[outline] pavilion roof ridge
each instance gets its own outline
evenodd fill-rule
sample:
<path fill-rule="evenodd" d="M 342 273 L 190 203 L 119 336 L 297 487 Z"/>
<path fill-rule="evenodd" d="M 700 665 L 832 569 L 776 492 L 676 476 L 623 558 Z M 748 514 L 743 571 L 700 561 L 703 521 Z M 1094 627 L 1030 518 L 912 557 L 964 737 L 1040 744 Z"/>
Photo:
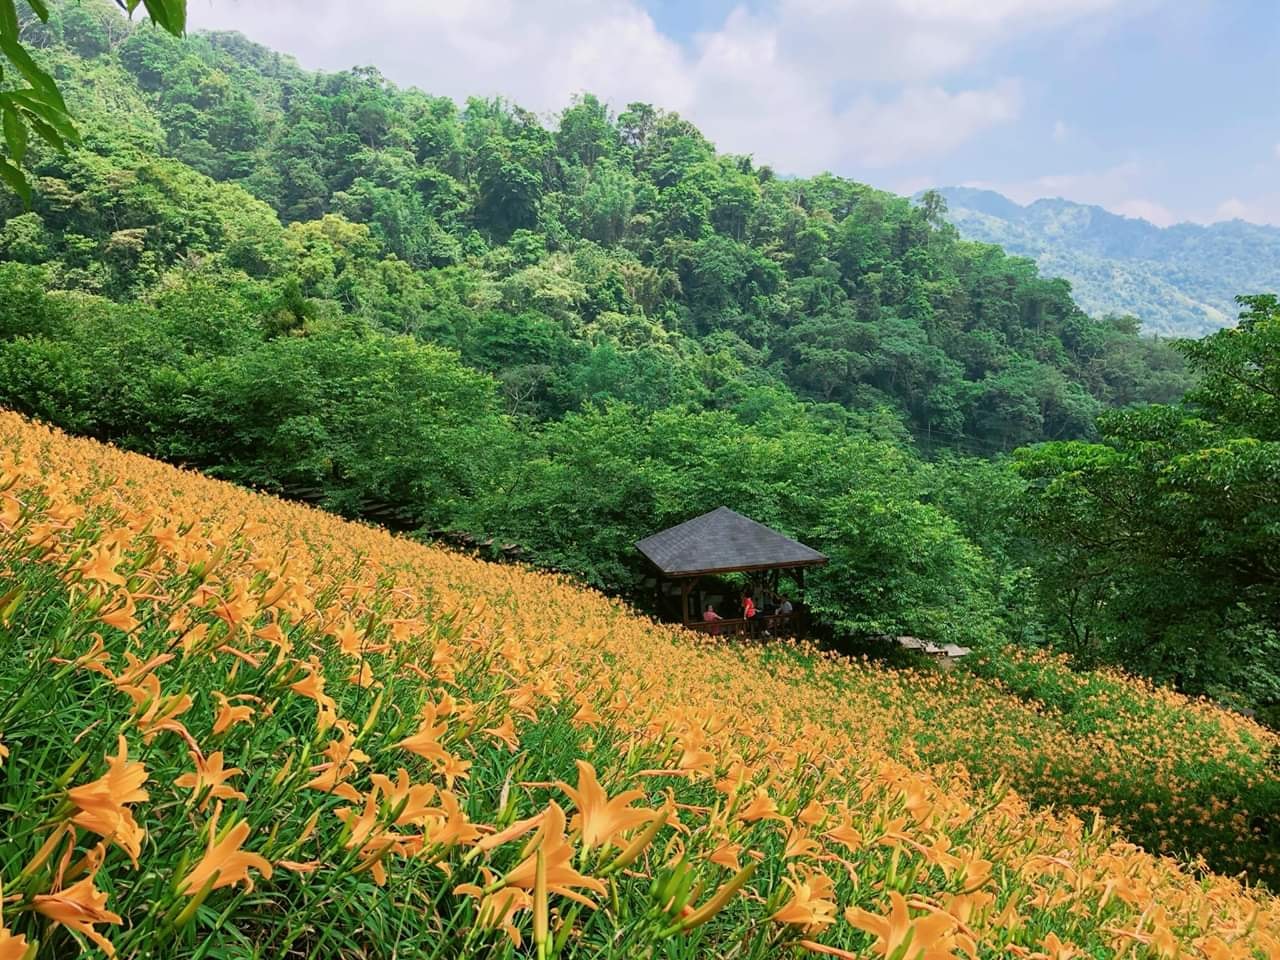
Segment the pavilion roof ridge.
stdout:
<path fill-rule="evenodd" d="M 666 577 L 679 577 L 767 569 L 785 569 L 825 564 L 828 558 L 818 551 L 723 505 L 638 541 L 635 546 Z"/>

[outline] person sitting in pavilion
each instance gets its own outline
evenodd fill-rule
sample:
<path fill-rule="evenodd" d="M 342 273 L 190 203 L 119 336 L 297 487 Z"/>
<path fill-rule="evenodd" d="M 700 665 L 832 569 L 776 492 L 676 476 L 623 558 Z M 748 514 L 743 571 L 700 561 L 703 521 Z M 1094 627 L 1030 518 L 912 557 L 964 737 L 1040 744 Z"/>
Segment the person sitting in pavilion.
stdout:
<path fill-rule="evenodd" d="M 712 602 L 708 601 L 703 614 L 703 621 L 711 623 L 724 619 L 716 611 Z M 717 627 L 713 627 L 709 632 L 713 634 L 718 634 L 721 628 Z"/>

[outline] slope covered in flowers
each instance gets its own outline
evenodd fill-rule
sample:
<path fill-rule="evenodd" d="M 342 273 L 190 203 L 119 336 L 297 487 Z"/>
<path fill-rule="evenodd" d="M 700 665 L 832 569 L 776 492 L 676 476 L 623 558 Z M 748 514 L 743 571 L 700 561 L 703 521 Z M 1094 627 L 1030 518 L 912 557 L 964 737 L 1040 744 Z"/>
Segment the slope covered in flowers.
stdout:
<path fill-rule="evenodd" d="M 1146 853 L 1094 818 L 1032 808 L 999 780 L 1028 763 L 1088 764 L 1088 750 L 1109 751 L 1106 727 L 1036 743 L 1065 728 L 1061 718 L 983 681 L 891 674 L 797 650 L 732 647 L 659 626 L 558 578 L 459 557 L 0 415 L 0 834 L 1 958 L 74 955 L 76 946 L 124 956 L 782 956 L 791 951 L 843 957 L 1076 956 L 1082 952 L 1229 957 L 1280 952 L 1280 906 L 1268 893 Z M 1190 776 L 1184 758 L 1203 746 L 1235 765 L 1237 752 L 1268 743 L 1263 732 L 1179 702 L 1195 744 L 1150 737 L 1150 777 Z M 1126 742 L 1098 760 L 1115 768 L 1139 756 Z M 968 754 L 978 770 L 946 760 Z"/>
<path fill-rule="evenodd" d="M 1135 678 L 1108 671 L 1079 673 L 1052 656 L 1002 652 L 998 657 L 976 658 L 975 672 L 889 671 L 870 664 L 849 663 L 824 672 L 825 680 L 851 698 L 863 716 L 889 733 L 892 744 L 910 748 L 926 763 L 958 761 L 985 783 L 1001 778 L 1034 804 L 1068 805 L 1085 813 L 1097 810 L 1147 849 L 1206 861 L 1216 871 L 1275 882 L 1280 864 L 1280 845 L 1268 829 L 1280 807 L 1280 785 L 1274 768 L 1277 737 L 1266 729 L 1204 700 L 1193 700 Z"/>

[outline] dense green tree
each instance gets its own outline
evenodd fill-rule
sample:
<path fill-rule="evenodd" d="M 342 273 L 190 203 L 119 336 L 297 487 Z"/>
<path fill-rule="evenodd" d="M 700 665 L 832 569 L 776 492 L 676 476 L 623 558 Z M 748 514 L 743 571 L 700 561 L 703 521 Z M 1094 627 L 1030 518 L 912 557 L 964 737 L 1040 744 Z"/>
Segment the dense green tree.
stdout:
<path fill-rule="evenodd" d="M 1280 643 L 1280 441 L 1276 438 L 1280 313 L 1274 296 L 1240 298 L 1246 307 L 1239 327 L 1182 347 L 1202 382 L 1186 404 L 1109 413 L 1101 419 L 1101 442 L 1049 444 L 1021 453 L 1018 465 L 1031 486 L 1021 515 L 1035 541 L 1044 603 L 1073 653 L 1086 662 L 1118 662 L 1194 691 L 1246 690 L 1255 700 L 1280 701 L 1280 678 L 1255 655 Z"/>
<path fill-rule="evenodd" d="M 273 339 L 242 355 L 205 365 L 194 375 L 191 394 L 182 405 L 182 420 L 200 426 L 190 439 L 179 438 L 173 456 L 210 466 L 214 473 L 311 500 L 348 515 L 363 516 L 400 526 L 437 528 L 450 522 L 459 507 L 487 485 L 511 435 L 498 411 L 493 381 L 462 366 L 452 353 L 405 339 L 355 337 L 338 330 L 310 336 Z"/>
<path fill-rule="evenodd" d="M 24 42 L 16 0 L 0 0 L 0 57 L 20 79 L 6 87 L 0 99 L 0 126 L 7 155 L 0 155 L 0 180 L 29 203 L 32 189 L 22 169 L 32 137 L 60 150 L 79 141 L 79 136 L 58 85 L 48 71 L 30 54 L 31 37 Z M 87 14 L 73 14 L 69 21 L 60 21 L 51 32 L 32 24 L 35 33 L 59 38 L 80 56 L 94 56 L 110 45 L 110 36 L 101 13 L 94 12 Z M 117 0 L 131 14 L 139 5 L 144 7 L 152 23 L 177 36 L 185 30 L 186 0 Z M 46 24 L 50 17 L 48 4 L 42 0 L 28 0 L 27 4 L 41 24 Z"/>
<path fill-rule="evenodd" d="M 963 644 L 990 642 L 998 635 L 998 618 L 991 590 L 992 575 L 980 551 L 962 536 L 955 522 L 933 506 L 915 501 L 892 482 L 865 486 L 827 502 L 825 515 L 815 530 L 812 541 L 830 557 L 830 564 L 810 576 L 808 596 L 814 612 L 842 633 L 854 636 L 911 634 Z"/>

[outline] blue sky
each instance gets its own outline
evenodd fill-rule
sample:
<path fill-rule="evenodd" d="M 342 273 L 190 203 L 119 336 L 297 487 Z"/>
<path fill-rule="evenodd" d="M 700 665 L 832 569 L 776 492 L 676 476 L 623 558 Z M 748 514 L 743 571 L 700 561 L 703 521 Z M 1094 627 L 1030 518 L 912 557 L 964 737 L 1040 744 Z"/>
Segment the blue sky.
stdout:
<path fill-rule="evenodd" d="M 235 28 L 318 69 L 372 63 L 395 82 L 457 97 L 501 94 L 549 116 L 582 90 L 596 92 L 618 107 L 643 99 L 689 116 L 724 149 L 751 154 L 782 172 L 803 175 L 826 169 L 899 192 L 952 183 L 989 186 L 1024 202 L 1042 196 L 1064 196 L 1162 223 L 1238 218 L 1280 224 L 1280 4 L 1275 0 L 574 0 L 362 0 L 274 0 L 269 4 L 230 0 L 191 0 L 193 27 Z"/>

